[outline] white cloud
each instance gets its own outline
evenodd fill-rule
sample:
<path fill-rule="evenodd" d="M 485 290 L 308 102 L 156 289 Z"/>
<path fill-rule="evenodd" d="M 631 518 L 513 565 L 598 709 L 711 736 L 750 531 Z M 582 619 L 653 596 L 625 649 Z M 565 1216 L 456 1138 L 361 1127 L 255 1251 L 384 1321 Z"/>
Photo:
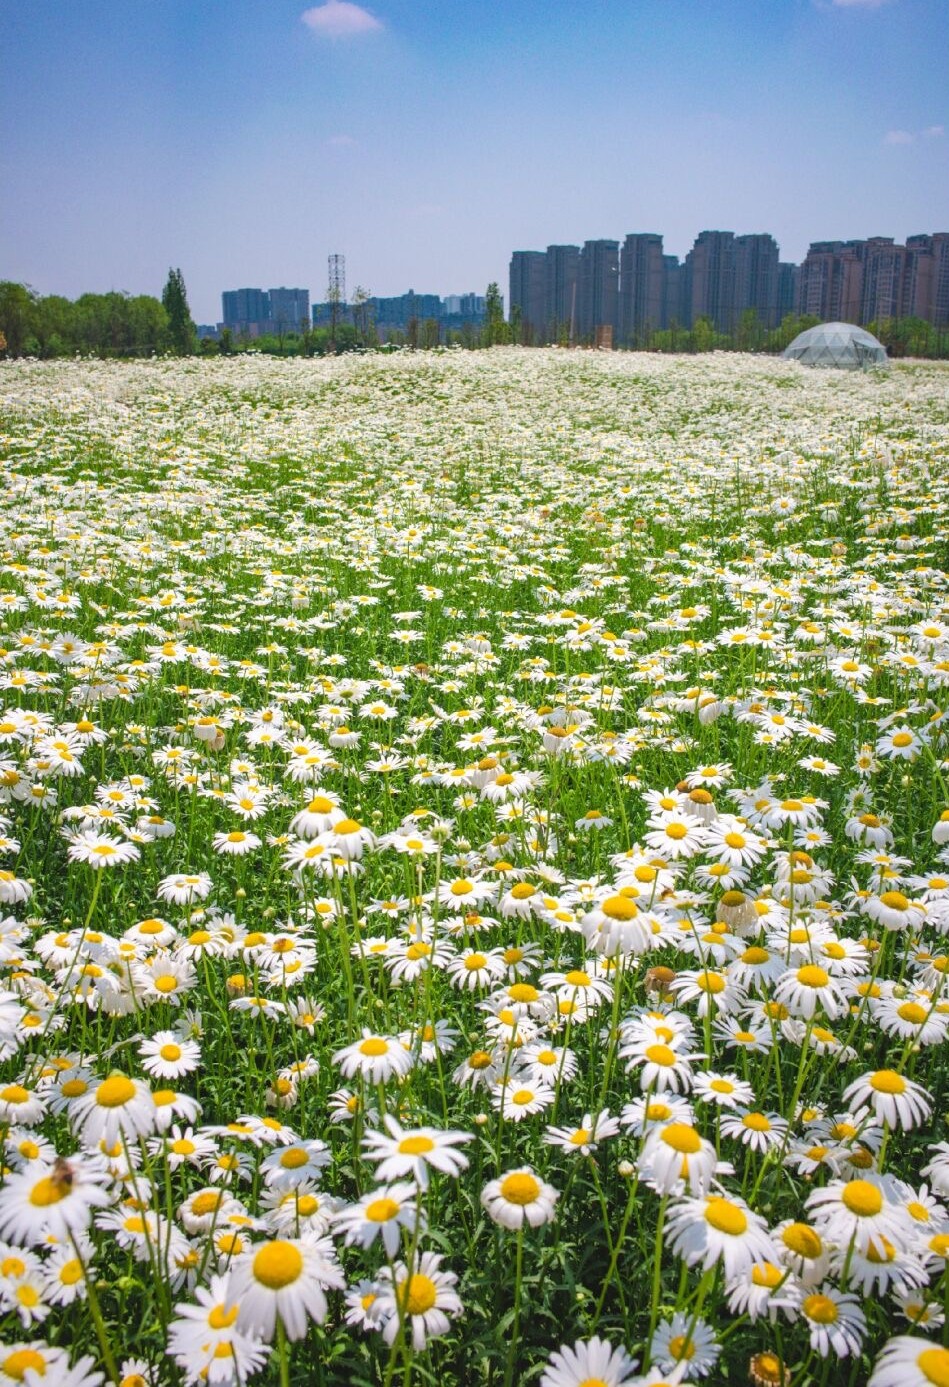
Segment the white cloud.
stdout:
<path fill-rule="evenodd" d="M 887 132 L 883 140 L 884 145 L 891 146 L 903 146 L 915 144 L 919 140 L 928 140 L 942 138 L 945 134 L 945 127 L 939 123 L 916 132 L 903 129 L 894 129 Z"/>
<path fill-rule="evenodd" d="M 850 8 L 877 9 L 888 3 L 888 0 L 832 0 L 833 7 L 838 8 Z"/>
<path fill-rule="evenodd" d="M 303 12 L 301 19 L 312 31 L 322 36 L 333 38 L 344 38 L 380 30 L 384 27 L 381 21 L 361 6 L 346 0 L 326 0 L 323 4 L 315 6 Z"/>
<path fill-rule="evenodd" d="M 359 143 L 355 138 L 347 134 L 337 134 L 326 139 L 324 143 L 327 147 L 336 148 L 347 148 L 354 147 Z"/>

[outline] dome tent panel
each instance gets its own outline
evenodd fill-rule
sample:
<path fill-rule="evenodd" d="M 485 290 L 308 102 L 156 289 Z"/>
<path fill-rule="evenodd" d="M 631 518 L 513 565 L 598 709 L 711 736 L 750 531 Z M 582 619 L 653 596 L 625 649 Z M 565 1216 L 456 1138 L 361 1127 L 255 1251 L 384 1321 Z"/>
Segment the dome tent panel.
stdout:
<path fill-rule="evenodd" d="M 840 369 L 866 369 L 872 367 L 888 367 L 889 363 L 884 347 L 871 333 L 853 324 L 836 322 L 820 324 L 799 334 L 783 352 L 785 358 L 797 360 L 807 365 Z"/>

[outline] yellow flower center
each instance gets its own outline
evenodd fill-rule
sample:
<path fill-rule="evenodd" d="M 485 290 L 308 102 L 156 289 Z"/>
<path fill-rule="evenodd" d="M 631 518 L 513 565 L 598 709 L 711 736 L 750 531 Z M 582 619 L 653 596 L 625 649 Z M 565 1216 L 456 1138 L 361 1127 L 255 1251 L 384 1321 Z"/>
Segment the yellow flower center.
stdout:
<path fill-rule="evenodd" d="M 24 1381 L 26 1372 L 31 1370 L 41 1377 L 45 1376 L 47 1366 L 46 1361 L 40 1353 L 30 1348 L 22 1348 L 14 1351 L 0 1362 L 0 1369 L 10 1378 L 18 1382 Z"/>
<path fill-rule="evenodd" d="M 418 1155 L 427 1153 L 435 1149 L 435 1141 L 430 1137 L 422 1133 L 402 1138 L 397 1147 L 400 1154 Z"/>
<path fill-rule="evenodd" d="M 379 1224 L 386 1223 L 396 1217 L 400 1210 L 400 1206 L 396 1200 L 386 1197 L 371 1201 L 366 1207 L 365 1216 L 371 1222 Z"/>
<path fill-rule="evenodd" d="M 867 1217 L 879 1214 L 883 1206 L 883 1198 L 878 1188 L 867 1181 L 858 1179 L 847 1182 L 840 1196 L 844 1205 L 852 1213 L 860 1217 Z"/>
<path fill-rule="evenodd" d="M 361 1054 L 371 1057 L 381 1056 L 387 1053 L 389 1048 L 387 1040 L 377 1037 L 369 1037 L 361 1042 L 359 1049 Z"/>
<path fill-rule="evenodd" d="M 697 1153 L 701 1148 L 701 1139 L 692 1127 L 682 1123 L 672 1123 L 662 1131 L 661 1138 L 667 1145 L 680 1154 L 689 1155 Z"/>
<path fill-rule="evenodd" d="M 132 1081 L 126 1076 L 122 1074 L 114 1074 L 101 1083 L 96 1093 L 96 1102 L 99 1106 L 112 1109 L 124 1106 L 134 1098 L 136 1090 Z"/>
<path fill-rule="evenodd" d="M 512 1001 L 519 1003 L 532 1003 L 537 1001 L 539 996 L 539 992 L 533 985 L 525 983 L 515 983 L 508 990 L 508 994 Z"/>
<path fill-rule="evenodd" d="M 192 1213 L 197 1217 L 203 1217 L 213 1212 L 220 1204 L 222 1200 L 222 1194 L 217 1191 L 206 1191 L 197 1195 L 193 1200 L 191 1206 Z"/>
<path fill-rule="evenodd" d="M 695 1350 L 694 1342 L 687 1335 L 676 1335 L 669 1341 L 669 1352 L 671 1357 L 678 1361 L 689 1360 L 694 1356 Z"/>
<path fill-rule="evenodd" d="M 404 1302 L 407 1312 L 412 1315 L 423 1315 L 434 1307 L 437 1299 L 437 1289 L 432 1279 L 421 1273 L 415 1273 L 409 1278 L 407 1296 Z M 400 1301 L 405 1294 L 405 1280 L 399 1283 L 399 1295 Z"/>
<path fill-rule="evenodd" d="M 788 1250 L 797 1255 L 808 1260 L 813 1260 L 820 1256 L 823 1249 L 823 1245 L 819 1234 L 808 1225 L 795 1221 L 782 1231 L 782 1239 Z"/>
<path fill-rule="evenodd" d="M 936 1387 L 949 1387 L 949 1350 L 941 1347 L 926 1346 L 918 1355 L 916 1361 L 917 1366 L 925 1379 Z"/>
<path fill-rule="evenodd" d="M 819 1324 L 834 1324 L 838 1318 L 839 1312 L 834 1301 L 828 1297 L 820 1294 L 812 1294 L 804 1299 L 802 1303 L 802 1309 L 806 1317 Z"/>
<path fill-rule="evenodd" d="M 283 1240 L 273 1240 L 260 1248 L 253 1259 L 253 1274 L 255 1279 L 269 1289 L 278 1291 L 298 1280 L 303 1270 L 303 1258 L 300 1252 L 293 1244 Z"/>
<path fill-rule="evenodd" d="M 748 1219 L 743 1210 L 730 1200 L 722 1197 L 712 1197 L 707 1200 L 704 1217 L 709 1225 L 718 1231 L 733 1236 L 741 1236 L 748 1228 Z"/>
<path fill-rule="evenodd" d="M 887 1094 L 902 1094 L 906 1088 L 906 1081 L 895 1070 L 883 1069 L 874 1073 L 870 1079 L 870 1086 L 877 1092 Z"/>
<path fill-rule="evenodd" d="M 890 909 L 901 911 L 906 911 L 909 907 L 910 902 L 904 894 L 898 891 L 889 891 L 884 893 L 880 898 L 881 904 Z"/>
<path fill-rule="evenodd" d="M 585 971 L 579 970 L 572 970 L 565 974 L 565 982 L 573 987 L 585 987 L 590 985 L 591 981 L 590 977 Z"/>
<path fill-rule="evenodd" d="M 818 965 L 805 965 L 797 970 L 797 980 L 803 986 L 815 989 L 825 987 L 829 981 L 829 973 Z"/>
<path fill-rule="evenodd" d="M 630 920 L 636 917 L 639 913 L 638 907 L 633 899 L 622 895 L 615 895 L 608 898 L 602 903 L 601 910 L 608 918 L 620 920 Z"/>
<path fill-rule="evenodd" d="M 535 1201 L 539 1196 L 541 1189 L 540 1183 L 530 1172 L 515 1172 L 504 1177 L 501 1182 L 500 1193 L 506 1201 L 523 1207 Z"/>
<path fill-rule="evenodd" d="M 235 1305 L 228 1310 L 222 1303 L 213 1307 L 208 1316 L 208 1324 L 212 1329 L 219 1330 L 227 1328 L 234 1324 L 238 1316 L 239 1308 Z"/>

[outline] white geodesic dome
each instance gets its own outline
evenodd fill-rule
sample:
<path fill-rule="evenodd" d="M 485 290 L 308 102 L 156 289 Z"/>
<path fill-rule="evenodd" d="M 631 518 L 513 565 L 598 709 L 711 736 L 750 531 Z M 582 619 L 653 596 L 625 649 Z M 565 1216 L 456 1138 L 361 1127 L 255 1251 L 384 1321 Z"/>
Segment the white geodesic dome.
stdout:
<path fill-rule="evenodd" d="M 889 367 L 889 362 L 885 348 L 872 334 L 855 325 L 841 322 L 820 324 L 799 334 L 784 351 L 783 357 L 799 360 L 802 364 L 841 369 L 865 369 L 871 367 Z"/>

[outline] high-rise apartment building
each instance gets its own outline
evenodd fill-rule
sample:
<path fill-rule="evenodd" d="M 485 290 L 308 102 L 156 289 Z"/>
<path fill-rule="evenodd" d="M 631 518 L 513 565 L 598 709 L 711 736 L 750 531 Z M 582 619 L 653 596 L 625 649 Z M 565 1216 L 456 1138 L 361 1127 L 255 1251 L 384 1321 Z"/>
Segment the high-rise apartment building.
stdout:
<path fill-rule="evenodd" d="M 903 315 L 918 317 L 942 327 L 949 325 L 949 233 L 913 235 L 907 238 L 903 290 Z"/>
<path fill-rule="evenodd" d="M 520 340 L 529 343 L 539 343 L 545 339 L 546 319 L 546 271 L 547 257 L 543 251 L 514 251 L 511 258 L 509 273 L 509 310 L 512 316 L 517 310 L 520 318 L 521 331 Z"/>
<path fill-rule="evenodd" d="M 773 328 L 780 320 L 778 298 L 779 264 L 779 251 L 777 243 L 770 234 L 747 234 L 734 237 L 734 286 L 733 323 L 737 323 L 745 312 L 754 311 L 765 326 Z"/>
<path fill-rule="evenodd" d="M 676 255 L 663 255 L 663 294 L 661 324 L 662 328 L 681 327 L 685 322 L 685 311 L 683 303 L 684 268 Z"/>
<path fill-rule="evenodd" d="M 618 318 L 619 265 L 619 242 L 614 240 L 591 240 L 585 242 L 579 257 L 576 326 L 576 338 L 582 342 L 593 342 L 598 329 L 609 327 L 615 334 Z"/>
<path fill-rule="evenodd" d="M 618 323 L 618 342 L 627 346 L 646 345 L 650 332 L 664 326 L 665 261 L 662 236 L 654 233 L 630 233 L 625 238 L 620 253 L 620 277 Z"/>
<path fill-rule="evenodd" d="M 894 244 L 893 237 L 874 237 L 864 243 L 862 259 L 862 286 L 859 318 L 848 320 L 864 323 L 903 316 L 903 285 L 906 266 L 906 247 Z"/>
<path fill-rule="evenodd" d="M 707 230 L 700 233 L 685 260 L 685 303 L 688 325 L 692 326 L 701 316 L 710 319 L 718 331 L 731 332 L 736 324 L 735 301 L 735 237 L 733 232 Z"/>
<path fill-rule="evenodd" d="M 224 326 L 240 335 L 257 335 L 264 330 L 263 325 L 270 319 L 270 304 L 269 295 L 261 288 L 244 288 L 222 292 L 222 314 Z"/>
<path fill-rule="evenodd" d="M 545 319 L 547 340 L 556 342 L 564 338 L 572 341 L 576 330 L 577 298 L 580 247 L 572 244 L 548 245 L 545 257 Z"/>
<path fill-rule="evenodd" d="M 268 294 L 270 309 L 269 316 L 276 332 L 297 332 L 304 325 L 309 323 L 310 313 L 310 297 L 307 289 L 281 287 L 269 289 Z"/>
<path fill-rule="evenodd" d="M 778 302 L 777 321 L 779 322 L 787 315 L 795 313 L 796 309 L 798 292 L 798 278 L 799 268 L 796 264 L 788 262 L 779 262 L 778 269 Z"/>

